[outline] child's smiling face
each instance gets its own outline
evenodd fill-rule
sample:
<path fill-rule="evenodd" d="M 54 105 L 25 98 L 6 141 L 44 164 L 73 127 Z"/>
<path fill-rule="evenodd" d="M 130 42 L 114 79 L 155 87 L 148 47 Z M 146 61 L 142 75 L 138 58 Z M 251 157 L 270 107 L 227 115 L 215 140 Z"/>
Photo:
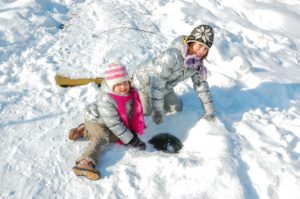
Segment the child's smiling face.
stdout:
<path fill-rule="evenodd" d="M 130 88 L 130 84 L 129 81 L 125 81 L 121 83 L 119 83 L 113 86 L 113 90 L 116 94 L 121 95 L 125 95 L 129 92 Z"/>
<path fill-rule="evenodd" d="M 208 50 L 209 50 L 207 46 L 201 43 L 197 42 L 195 42 L 192 47 L 192 51 L 194 55 L 195 54 L 200 57 L 202 58 L 206 56 L 208 52 Z"/>

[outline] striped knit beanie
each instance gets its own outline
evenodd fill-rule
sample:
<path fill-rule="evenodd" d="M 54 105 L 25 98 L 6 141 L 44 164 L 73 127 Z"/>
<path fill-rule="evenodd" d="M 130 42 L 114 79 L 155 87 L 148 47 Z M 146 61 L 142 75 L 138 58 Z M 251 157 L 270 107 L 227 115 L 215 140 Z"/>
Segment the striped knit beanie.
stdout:
<path fill-rule="evenodd" d="M 189 36 L 186 37 L 185 42 L 186 43 L 194 42 L 198 42 L 203 44 L 207 46 L 209 48 L 212 46 L 214 38 L 214 32 L 211 26 L 207 25 L 200 25 L 195 28 L 194 29 Z"/>
<path fill-rule="evenodd" d="M 111 90 L 113 90 L 113 87 L 117 84 L 121 83 L 125 81 L 130 81 L 130 78 L 127 71 L 125 66 L 121 64 L 117 64 L 113 63 L 113 64 L 108 65 L 105 71 L 105 77 L 106 83 Z"/>

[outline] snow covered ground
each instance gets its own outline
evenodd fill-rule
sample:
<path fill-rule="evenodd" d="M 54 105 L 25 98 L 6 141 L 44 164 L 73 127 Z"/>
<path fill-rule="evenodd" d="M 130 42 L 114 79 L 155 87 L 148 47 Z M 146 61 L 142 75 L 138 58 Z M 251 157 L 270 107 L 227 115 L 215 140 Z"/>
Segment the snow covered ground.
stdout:
<path fill-rule="evenodd" d="M 0 0 L 0 191 L 0 198 L 176 198 L 218 199 L 222 198 L 239 199 L 300 199 L 300 30 L 300 0 L 160 0 L 156 1 L 114 0 Z M 203 112 L 189 80 L 176 86 L 176 92 L 184 102 L 183 112 L 167 115 L 163 124 L 158 126 L 152 123 L 151 118 L 146 117 L 147 129 L 142 139 L 146 141 L 159 132 L 170 132 L 182 140 L 184 147 L 179 154 L 171 155 L 156 151 L 148 144 L 145 152 L 128 149 L 119 145 L 110 145 L 104 149 L 98 167 L 102 174 L 102 179 L 94 182 L 74 175 L 71 170 L 75 160 L 86 145 L 87 141 L 72 142 L 68 140 L 68 130 L 81 122 L 83 118 L 82 112 L 85 105 L 97 98 L 98 87 L 93 84 L 71 88 L 59 88 L 53 79 L 57 73 L 72 77 L 101 77 L 105 64 L 115 61 L 120 61 L 127 65 L 131 74 L 137 64 L 155 56 L 168 47 L 178 35 L 187 34 L 198 24 L 209 24 L 215 29 L 215 41 L 208 57 L 209 82 L 216 106 L 218 119 L 213 124 L 200 119 Z M 140 29 L 150 32 L 144 32 L 132 29 Z"/>

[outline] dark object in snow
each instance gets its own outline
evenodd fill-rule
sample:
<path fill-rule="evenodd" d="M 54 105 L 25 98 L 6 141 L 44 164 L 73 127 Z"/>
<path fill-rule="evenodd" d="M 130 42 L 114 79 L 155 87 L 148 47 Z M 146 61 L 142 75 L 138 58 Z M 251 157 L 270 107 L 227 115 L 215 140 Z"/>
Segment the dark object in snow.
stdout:
<path fill-rule="evenodd" d="M 181 149 L 183 146 L 182 142 L 176 137 L 168 133 L 160 133 L 156 135 L 149 140 L 149 143 L 152 144 L 155 149 L 168 153 L 178 153 Z"/>

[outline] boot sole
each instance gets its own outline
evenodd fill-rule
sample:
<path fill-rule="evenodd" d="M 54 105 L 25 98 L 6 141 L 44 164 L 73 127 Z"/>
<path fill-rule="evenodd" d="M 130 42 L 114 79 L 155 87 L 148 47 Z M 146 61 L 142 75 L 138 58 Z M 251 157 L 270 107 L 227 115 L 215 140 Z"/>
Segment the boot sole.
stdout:
<path fill-rule="evenodd" d="M 95 169 L 82 168 L 80 167 L 74 166 L 76 167 L 72 167 L 74 168 L 72 169 L 74 173 L 78 176 L 84 176 L 91 180 L 99 180 L 100 178 L 100 172 Z"/>

